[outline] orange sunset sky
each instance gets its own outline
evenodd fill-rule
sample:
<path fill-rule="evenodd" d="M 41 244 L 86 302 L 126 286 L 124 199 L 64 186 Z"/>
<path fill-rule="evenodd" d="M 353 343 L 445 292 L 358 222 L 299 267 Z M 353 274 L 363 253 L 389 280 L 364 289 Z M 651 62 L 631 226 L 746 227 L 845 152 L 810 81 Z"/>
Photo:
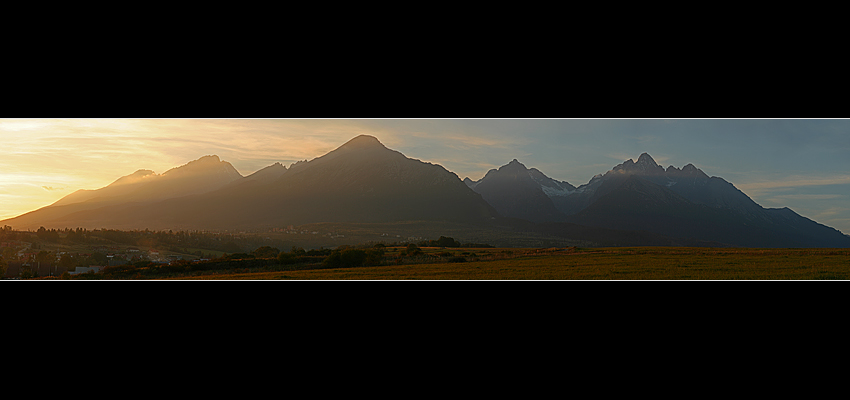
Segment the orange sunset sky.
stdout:
<path fill-rule="evenodd" d="M 790 207 L 800 214 L 850 234 L 850 120 L 711 120 L 473 119 L 39 119 L 0 119 L 0 219 L 10 218 L 50 204 L 79 189 L 96 189 L 143 168 L 161 173 L 211 153 L 232 164 L 244 176 L 276 162 L 286 165 L 320 156 L 360 134 L 374 135 L 386 146 L 411 158 L 442 165 L 462 178 L 480 179 L 490 168 L 498 168 L 516 158 L 530 168 L 535 167 L 551 177 L 578 186 L 622 162 L 648 152 L 662 167 L 692 163 L 709 175 L 724 177 L 764 207 Z"/>

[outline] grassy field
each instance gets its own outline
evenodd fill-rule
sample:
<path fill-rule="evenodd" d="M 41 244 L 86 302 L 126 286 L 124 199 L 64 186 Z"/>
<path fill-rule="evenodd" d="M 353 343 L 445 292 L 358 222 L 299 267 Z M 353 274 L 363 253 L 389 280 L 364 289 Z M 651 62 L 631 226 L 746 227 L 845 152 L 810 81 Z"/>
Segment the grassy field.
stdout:
<path fill-rule="evenodd" d="M 272 280 L 552 280 L 810 280 L 833 279 L 845 280 L 850 278 L 850 249 L 773 249 L 639 247 L 631 248 L 494 249 L 427 249 L 423 257 L 442 261 L 436 255 L 449 253 L 456 258 L 462 256 L 465 262 L 433 262 L 367 267 L 267 272 L 262 271 L 185 277 L 181 279 Z"/>

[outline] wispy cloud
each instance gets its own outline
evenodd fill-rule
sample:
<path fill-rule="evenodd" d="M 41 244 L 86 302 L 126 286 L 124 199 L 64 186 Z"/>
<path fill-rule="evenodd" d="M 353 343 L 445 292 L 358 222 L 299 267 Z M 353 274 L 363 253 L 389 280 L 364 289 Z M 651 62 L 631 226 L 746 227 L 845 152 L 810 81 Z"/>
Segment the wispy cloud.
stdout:
<path fill-rule="evenodd" d="M 511 138 L 491 136 L 487 136 L 483 137 L 460 134 L 449 134 L 440 139 L 445 146 L 457 149 L 482 148 L 499 148 L 504 149 L 513 148 L 522 143 L 521 141 L 515 138 Z"/>
<path fill-rule="evenodd" d="M 276 162 L 286 164 L 323 155 L 361 133 L 375 136 L 386 146 L 413 158 L 442 165 L 460 177 L 481 178 L 488 170 L 505 164 L 514 158 L 555 178 L 578 185 L 626 160 L 636 160 L 643 151 L 649 153 L 662 167 L 672 164 L 680 168 L 689 161 L 708 174 L 723 176 L 756 200 L 777 204 L 816 204 L 811 210 L 826 210 L 824 203 L 845 201 L 835 195 L 848 191 L 825 186 L 850 184 L 846 154 L 850 144 L 850 121 L 622 120 L 523 120 L 335 119 L 327 120 L 251 119 L 0 119 L 0 195 L 0 210 L 26 206 L 28 211 L 52 202 L 73 190 L 100 188 L 141 168 L 160 173 L 206 155 L 215 154 L 245 175 Z"/>
<path fill-rule="evenodd" d="M 772 196 L 777 199 L 798 200 L 823 200 L 834 199 L 844 197 L 843 195 L 835 194 L 788 194 L 784 195 L 778 195 Z"/>
<path fill-rule="evenodd" d="M 850 175 L 836 175 L 824 177 L 808 177 L 796 175 L 787 177 L 761 181 L 746 183 L 736 184 L 737 187 L 743 191 L 761 191 L 773 189 L 812 186 L 841 185 L 850 184 Z"/>

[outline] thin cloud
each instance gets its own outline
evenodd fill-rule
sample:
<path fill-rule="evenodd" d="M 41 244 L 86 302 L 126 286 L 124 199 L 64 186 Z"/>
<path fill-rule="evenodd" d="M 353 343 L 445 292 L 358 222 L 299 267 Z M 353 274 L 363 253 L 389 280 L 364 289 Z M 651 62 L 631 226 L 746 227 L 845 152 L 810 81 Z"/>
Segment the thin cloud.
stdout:
<path fill-rule="evenodd" d="M 760 191 L 783 188 L 789 188 L 809 186 L 815 186 L 838 185 L 850 184 L 850 175 L 838 175 L 829 177 L 813 177 L 815 178 L 797 176 L 757 182 L 736 184 L 738 188 L 744 191 Z"/>
<path fill-rule="evenodd" d="M 451 134 L 439 139 L 443 145 L 456 149 L 483 148 L 494 148 L 511 149 L 522 143 L 519 140 L 510 138 L 489 136 L 484 137 L 456 134 Z"/>
<path fill-rule="evenodd" d="M 844 197 L 843 195 L 833 194 L 790 194 L 786 195 L 776 195 L 772 197 L 785 200 L 825 200 L 839 198 Z"/>

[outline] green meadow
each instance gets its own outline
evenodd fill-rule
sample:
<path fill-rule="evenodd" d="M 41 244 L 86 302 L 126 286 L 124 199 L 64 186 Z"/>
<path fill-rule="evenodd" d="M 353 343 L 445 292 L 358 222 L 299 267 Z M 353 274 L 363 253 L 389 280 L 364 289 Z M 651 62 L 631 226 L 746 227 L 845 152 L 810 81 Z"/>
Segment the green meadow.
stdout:
<path fill-rule="evenodd" d="M 346 268 L 321 268 L 279 271 L 258 269 L 224 273 L 219 272 L 180 277 L 174 279 L 279 280 L 608 280 L 844 280 L 850 278 L 850 249 L 764 249 L 718 248 L 644 247 L 616 248 L 570 248 L 543 249 L 454 249 L 423 248 L 424 253 L 417 258 L 403 260 L 393 257 L 393 249 L 389 249 L 385 257 L 387 265 Z"/>

